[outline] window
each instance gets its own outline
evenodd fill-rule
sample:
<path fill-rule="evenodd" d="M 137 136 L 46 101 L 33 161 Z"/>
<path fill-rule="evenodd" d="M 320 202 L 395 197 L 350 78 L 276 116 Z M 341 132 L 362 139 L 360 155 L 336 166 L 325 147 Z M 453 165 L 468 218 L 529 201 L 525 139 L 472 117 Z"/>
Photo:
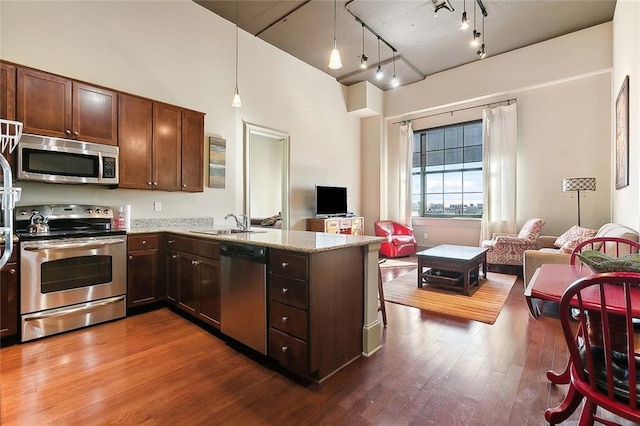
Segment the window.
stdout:
<path fill-rule="evenodd" d="M 414 132 L 412 170 L 412 216 L 425 217 L 481 217 L 483 210 L 482 147 L 482 122 L 480 120 Z"/>

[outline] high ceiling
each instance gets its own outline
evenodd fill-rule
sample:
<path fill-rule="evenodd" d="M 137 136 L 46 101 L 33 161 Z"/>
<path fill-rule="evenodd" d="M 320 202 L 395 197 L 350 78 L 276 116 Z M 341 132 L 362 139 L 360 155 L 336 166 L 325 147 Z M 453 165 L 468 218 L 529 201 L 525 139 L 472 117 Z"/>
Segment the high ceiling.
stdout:
<path fill-rule="evenodd" d="M 193 0 L 199 4 L 235 24 L 237 18 L 239 27 L 299 59 L 334 77 L 342 84 L 349 85 L 366 80 L 383 90 L 391 89 L 394 61 L 391 46 L 395 49 L 395 74 L 401 85 L 419 81 L 430 75 L 478 60 L 477 48 L 470 47 L 474 23 L 475 6 L 475 29 L 483 34 L 487 58 L 612 20 L 616 2 L 612 0 L 478 0 L 338 0 L 336 4 L 336 38 L 343 65 L 341 69 L 333 70 L 328 67 L 329 54 L 333 44 L 333 31 L 334 3 L 330 0 L 241 0 L 237 3 L 229 0 Z M 364 51 L 369 60 L 367 69 L 360 68 L 360 60 L 363 50 L 363 22 L 366 26 L 364 30 Z M 384 72 L 383 79 L 375 79 L 378 65 L 378 35 L 380 39 L 380 63 Z M 466 10 L 470 26 L 465 32 L 460 29 L 463 10 Z M 487 15 L 483 20 L 480 4 L 486 9 Z M 436 17 L 433 13 L 440 6 Z"/>

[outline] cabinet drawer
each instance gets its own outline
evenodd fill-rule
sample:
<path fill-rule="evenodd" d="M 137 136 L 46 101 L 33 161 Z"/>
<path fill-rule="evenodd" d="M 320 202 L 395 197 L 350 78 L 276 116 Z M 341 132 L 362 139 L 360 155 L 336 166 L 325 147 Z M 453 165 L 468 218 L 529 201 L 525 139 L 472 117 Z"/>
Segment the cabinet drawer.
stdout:
<path fill-rule="evenodd" d="M 280 275 L 270 274 L 269 279 L 269 298 L 301 309 L 308 309 L 308 285 L 306 281 L 302 281 L 281 276 Z"/>
<path fill-rule="evenodd" d="M 298 338 L 307 341 L 308 339 L 308 315 L 307 311 L 299 309 L 274 301 L 270 301 L 269 308 L 269 326 Z"/>
<path fill-rule="evenodd" d="M 154 234 L 146 234 L 144 235 L 129 235 L 127 239 L 127 248 L 129 251 L 147 249 L 157 249 L 159 246 L 159 239 L 158 235 Z"/>
<path fill-rule="evenodd" d="M 179 236 L 172 234 L 168 234 L 165 239 L 165 248 L 190 253 L 196 255 L 198 254 L 198 242 L 195 238 L 191 238 Z"/>
<path fill-rule="evenodd" d="M 214 259 L 220 259 L 220 245 L 219 243 L 207 240 L 197 240 L 197 254 L 200 256 L 209 258 Z"/>
<path fill-rule="evenodd" d="M 270 272 L 299 279 L 306 280 L 308 279 L 308 260 L 307 256 L 279 250 L 272 250 L 270 253 Z"/>
<path fill-rule="evenodd" d="M 284 367 L 293 371 L 307 375 L 309 368 L 309 349 L 307 343 L 272 328 L 269 328 L 268 356 L 280 363 Z"/>

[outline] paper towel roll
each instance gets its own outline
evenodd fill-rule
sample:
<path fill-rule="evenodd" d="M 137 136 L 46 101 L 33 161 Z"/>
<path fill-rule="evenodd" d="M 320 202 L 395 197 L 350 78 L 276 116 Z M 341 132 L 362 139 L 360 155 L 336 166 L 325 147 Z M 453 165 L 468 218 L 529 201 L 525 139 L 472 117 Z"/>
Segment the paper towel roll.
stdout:
<path fill-rule="evenodd" d="M 125 229 L 127 231 L 131 231 L 131 205 L 125 205 L 124 208 Z"/>

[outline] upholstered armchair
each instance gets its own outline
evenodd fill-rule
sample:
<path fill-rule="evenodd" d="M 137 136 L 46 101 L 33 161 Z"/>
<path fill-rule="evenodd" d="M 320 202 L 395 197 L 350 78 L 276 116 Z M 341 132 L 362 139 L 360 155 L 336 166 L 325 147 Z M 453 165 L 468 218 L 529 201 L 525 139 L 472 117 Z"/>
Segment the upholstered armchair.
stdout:
<path fill-rule="evenodd" d="M 381 243 L 380 254 L 385 257 L 393 258 L 398 257 L 405 257 L 415 254 L 417 249 L 417 243 L 412 228 L 393 221 L 377 221 L 373 223 L 376 236 L 386 237 L 387 241 Z"/>
<path fill-rule="evenodd" d="M 537 239 L 539 234 L 544 223 L 544 220 L 537 218 L 527 220 L 518 234 L 502 233 L 495 233 L 491 240 L 486 240 L 481 243 L 482 247 L 487 248 L 487 263 L 501 265 L 522 265 L 525 250 L 536 249 Z"/>

